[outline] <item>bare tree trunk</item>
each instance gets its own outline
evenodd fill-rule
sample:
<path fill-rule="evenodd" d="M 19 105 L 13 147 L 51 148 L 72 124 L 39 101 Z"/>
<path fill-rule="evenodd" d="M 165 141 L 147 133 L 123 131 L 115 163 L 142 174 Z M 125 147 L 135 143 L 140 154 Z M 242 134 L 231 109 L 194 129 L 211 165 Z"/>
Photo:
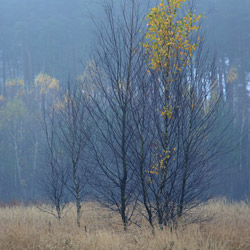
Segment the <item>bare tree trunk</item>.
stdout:
<path fill-rule="evenodd" d="M 5 97 L 6 95 L 6 85 L 5 87 L 6 81 L 6 51 L 4 48 L 2 52 L 3 54 L 2 69 L 3 82 L 2 83 L 2 93 Z"/>
<path fill-rule="evenodd" d="M 126 107 L 125 107 L 123 112 L 122 129 L 122 152 L 123 170 L 123 177 L 121 181 L 121 214 L 124 227 L 125 232 L 127 228 L 127 224 L 126 207 L 126 192 L 127 174 L 127 164 L 126 157 L 127 159 L 126 152 Z"/>
<path fill-rule="evenodd" d="M 80 224 L 81 215 L 81 201 L 79 192 L 77 192 L 76 204 L 77 208 L 77 224 L 80 229 L 81 223 Z"/>

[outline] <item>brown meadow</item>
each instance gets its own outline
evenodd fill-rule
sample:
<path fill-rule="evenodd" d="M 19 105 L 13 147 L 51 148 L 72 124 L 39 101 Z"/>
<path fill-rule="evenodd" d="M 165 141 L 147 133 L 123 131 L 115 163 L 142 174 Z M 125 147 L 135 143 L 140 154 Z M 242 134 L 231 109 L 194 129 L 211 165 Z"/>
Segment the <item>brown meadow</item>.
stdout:
<path fill-rule="evenodd" d="M 250 250 L 250 208 L 249 204 L 245 202 L 235 203 L 230 203 L 223 199 L 211 201 L 199 207 L 193 214 L 199 213 L 203 219 L 200 221 L 184 226 L 180 227 L 176 230 L 156 230 L 154 236 L 147 222 L 139 221 L 142 226 L 130 225 L 126 233 L 124 232 L 119 216 L 104 209 L 95 203 L 90 203 L 83 204 L 83 209 L 81 221 L 82 228 L 78 228 L 76 222 L 75 208 L 73 204 L 68 205 L 65 211 L 65 214 L 60 223 L 52 216 L 43 212 L 33 205 L 27 206 L 20 205 L 0 207 L 0 250 L 29 249 L 35 250 L 42 249 L 75 249 L 122 250 L 136 249 L 171 250 L 231 250 L 241 249 L 246 250 Z"/>

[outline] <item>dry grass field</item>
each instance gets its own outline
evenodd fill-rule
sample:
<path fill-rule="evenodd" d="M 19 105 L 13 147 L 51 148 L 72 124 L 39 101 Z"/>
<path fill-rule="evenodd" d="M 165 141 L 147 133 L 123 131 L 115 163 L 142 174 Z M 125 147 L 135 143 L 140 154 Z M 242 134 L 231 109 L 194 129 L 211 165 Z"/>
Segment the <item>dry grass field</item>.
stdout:
<path fill-rule="evenodd" d="M 75 209 L 73 205 L 69 205 L 66 214 L 60 223 L 52 216 L 42 212 L 34 206 L 22 206 L 0 207 L 0 250 L 23 249 L 56 249 L 60 250 L 73 249 L 123 250 L 137 249 L 168 250 L 225 250 L 223 249 L 234 250 L 239 249 L 246 250 L 250 250 L 250 206 L 246 203 L 229 203 L 224 200 L 214 200 L 199 208 L 199 212 L 204 216 L 208 216 L 209 220 L 203 222 L 195 223 L 171 232 L 170 230 L 156 230 L 155 236 L 145 222 L 141 228 L 134 225 L 130 226 L 127 232 L 123 232 L 118 216 L 102 209 L 96 203 L 91 203 L 83 204 L 82 222 L 82 229 L 78 228 L 75 221 Z"/>

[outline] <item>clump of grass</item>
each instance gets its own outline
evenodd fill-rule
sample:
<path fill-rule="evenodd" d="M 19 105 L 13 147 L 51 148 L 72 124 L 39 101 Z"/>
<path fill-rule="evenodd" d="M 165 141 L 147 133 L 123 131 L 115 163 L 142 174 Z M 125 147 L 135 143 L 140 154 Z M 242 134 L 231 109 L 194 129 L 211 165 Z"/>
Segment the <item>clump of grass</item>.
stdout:
<path fill-rule="evenodd" d="M 243 202 L 239 203 L 230 203 L 223 199 L 221 200 L 215 200 L 201 206 L 195 213 L 200 213 L 211 220 L 192 223 L 184 227 L 179 227 L 176 231 L 166 230 L 156 230 L 154 235 L 145 221 L 140 228 L 134 225 L 130 226 L 127 232 L 123 232 L 119 216 L 112 213 L 100 207 L 95 203 L 85 203 L 81 220 L 82 228 L 78 228 L 76 222 L 75 208 L 73 204 L 69 204 L 65 215 L 59 223 L 54 217 L 42 212 L 34 206 L 2 206 L 0 209 L 0 249 L 4 250 L 19 249 L 86 249 L 86 250 L 93 249 L 103 250 L 112 249 L 139 249 L 185 250 L 227 250 L 250 250 L 250 209 L 249 204 Z"/>

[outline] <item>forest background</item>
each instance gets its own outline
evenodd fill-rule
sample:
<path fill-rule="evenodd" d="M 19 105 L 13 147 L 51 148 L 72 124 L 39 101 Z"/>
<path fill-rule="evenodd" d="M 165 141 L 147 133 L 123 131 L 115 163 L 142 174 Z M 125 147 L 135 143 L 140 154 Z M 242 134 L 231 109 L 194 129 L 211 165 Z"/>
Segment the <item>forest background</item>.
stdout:
<path fill-rule="evenodd" d="M 0 201 L 9 202 L 14 200 L 25 201 L 43 200 L 44 194 L 40 187 L 40 178 L 46 165 L 44 161 L 44 130 L 38 117 L 43 115 L 45 97 L 47 104 L 54 98 L 59 88 L 67 89 L 69 82 L 77 82 L 85 77 L 87 65 L 95 48 L 99 46 L 95 33 L 96 23 L 104 17 L 103 6 L 100 2 L 73 0 L 48 1 L 12 0 L 6 1 L 0 0 L 0 102 Z M 206 42 L 205 46 L 215 58 L 215 72 L 211 73 L 216 76 L 215 87 L 223 98 L 226 117 L 218 126 L 223 126 L 232 120 L 228 129 L 230 138 L 225 144 L 231 143 L 235 149 L 229 154 L 223 154 L 213 163 L 214 175 L 210 193 L 219 196 L 225 196 L 231 199 L 248 199 L 250 191 L 250 156 L 249 152 L 250 144 L 249 132 L 250 128 L 250 101 L 249 97 L 250 65 L 250 16 L 249 18 L 250 4 L 248 0 L 235 1 L 231 0 L 200 0 L 195 2 L 197 10 L 206 16 L 203 26 L 203 31 Z M 142 9 L 147 7 L 142 4 Z"/>

